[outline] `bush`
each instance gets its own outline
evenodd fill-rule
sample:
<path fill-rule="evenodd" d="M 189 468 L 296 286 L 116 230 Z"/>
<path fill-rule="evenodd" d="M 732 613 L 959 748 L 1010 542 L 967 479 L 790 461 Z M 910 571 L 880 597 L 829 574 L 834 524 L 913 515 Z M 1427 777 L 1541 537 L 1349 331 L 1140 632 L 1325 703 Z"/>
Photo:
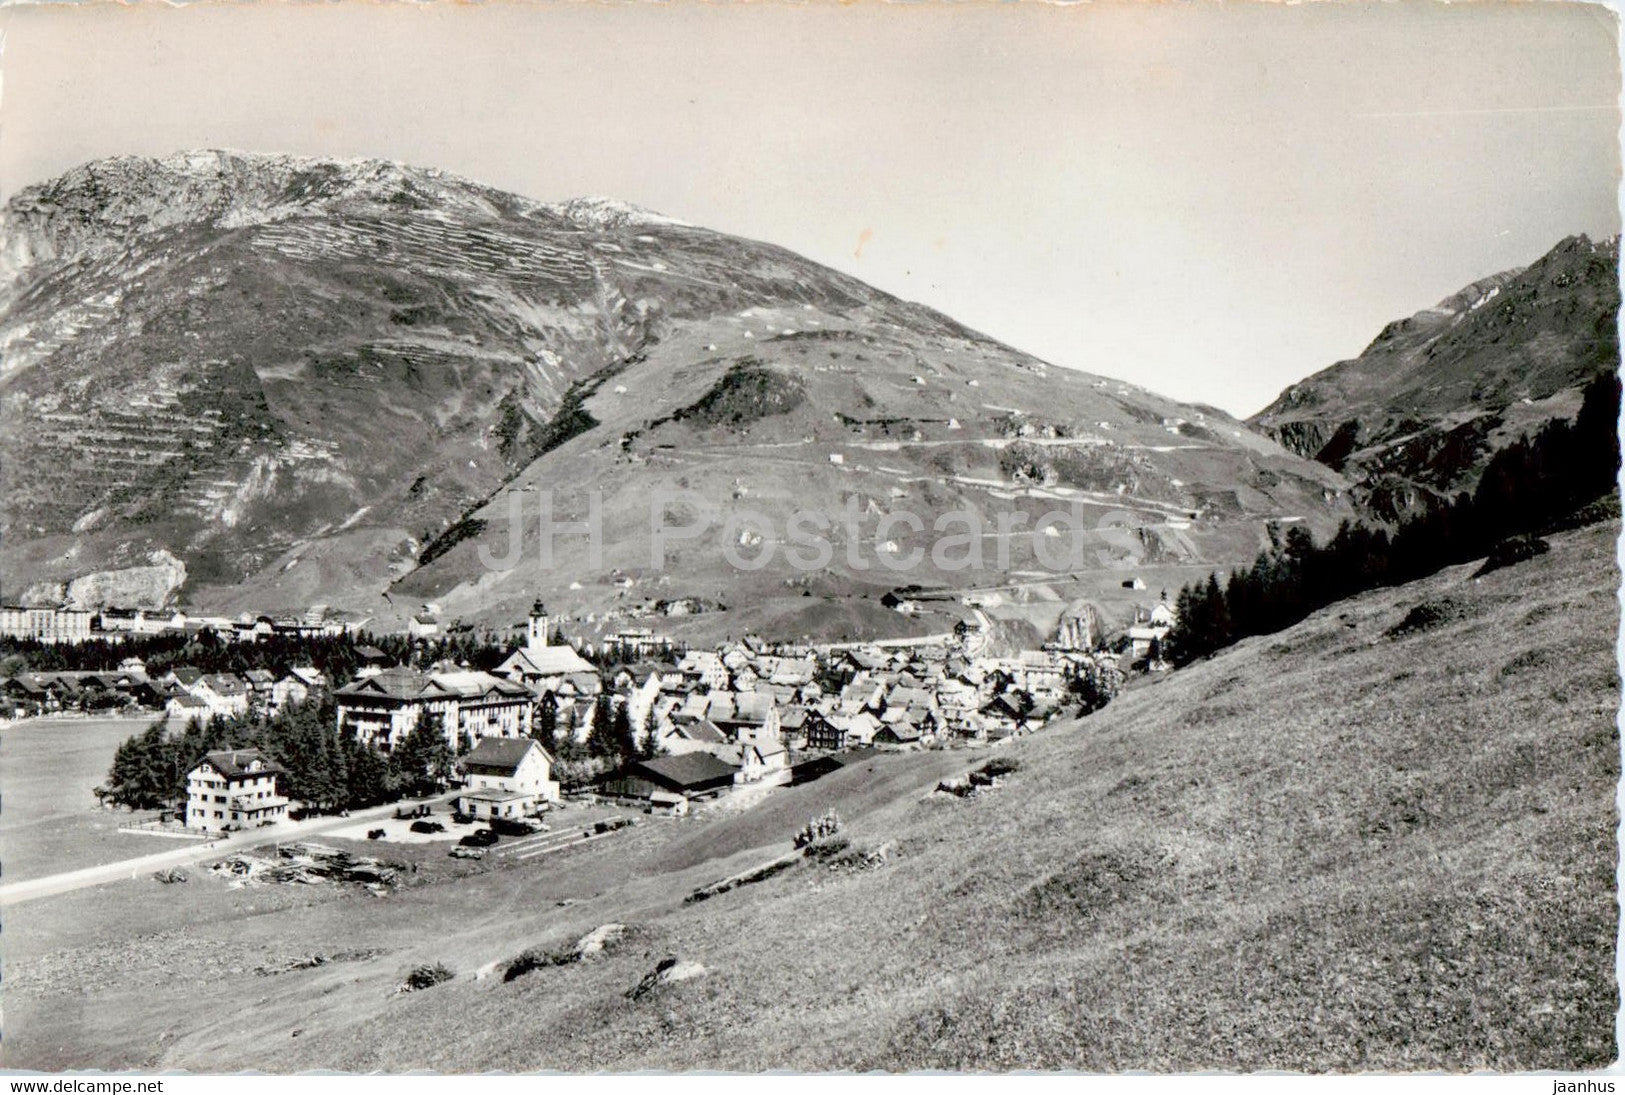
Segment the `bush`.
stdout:
<path fill-rule="evenodd" d="M 420 991 L 453 979 L 454 973 L 442 963 L 418 966 L 409 973 L 402 986 L 402 991 Z"/>
<path fill-rule="evenodd" d="M 676 412 L 672 417 L 678 421 L 691 420 L 704 427 L 747 425 L 767 417 L 785 414 L 799 407 L 805 401 L 805 387 L 799 377 L 766 366 L 755 358 L 745 358 L 733 365 L 699 401 Z"/>
<path fill-rule="evenodd" d="M 804 846 L 802 850 L 807 857 L 819 862 L 826 862 L 836 858 L 851 848 L 853 842 L 844 835 L 836 834 L 818 839 Z"/>
<path fill-rule="evenodd" d="M 545 948 L 535 947 L 526 950 L 509 962 L 504 974 L 504 981 L 508 982 L 540 969 L 569 965 L 578 960 L 579 954 L 572 948 Z"/>
<path fill-rule="evenodd" d="M 1423 602 L 1409 610 L 1404 618 L 1385 633 L 1391 638 L 1397 638 L 1442 626 L 1460 618 L 1462 614 L 1462 607 L 1450 598 Z"/>
<path fill-rule="evenodd" d="M 1499 569 L 1517 564 L 1547 553 L 1549 549 L 1548 542 L 1533 535 L 1520 535 L 1501 540 L 1491 548 L 1485 561 L 1474 576 L 1479 577 Z"/>

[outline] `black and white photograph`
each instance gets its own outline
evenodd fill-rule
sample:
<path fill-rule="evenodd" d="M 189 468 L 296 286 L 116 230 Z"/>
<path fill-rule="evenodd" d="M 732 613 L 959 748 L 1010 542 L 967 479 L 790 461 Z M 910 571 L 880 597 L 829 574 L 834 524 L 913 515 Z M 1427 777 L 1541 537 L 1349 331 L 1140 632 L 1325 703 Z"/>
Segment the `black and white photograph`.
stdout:
<path fill-rule="evenodd" d="M 83 2 L 0 7 L 0 1064 L 16 1091 L 168 1091 L 20 1086 L 28 1076 L 219 1077 L 319 1073 L 323 1091 L 413 1072 L 439 1091 L 489 1074 L 794 1073 L 1516 1075 L 1533 1091 L 1611 1091 L 1619 1055 L 1621 13 L 1587 2 L 790 2 Z"/>

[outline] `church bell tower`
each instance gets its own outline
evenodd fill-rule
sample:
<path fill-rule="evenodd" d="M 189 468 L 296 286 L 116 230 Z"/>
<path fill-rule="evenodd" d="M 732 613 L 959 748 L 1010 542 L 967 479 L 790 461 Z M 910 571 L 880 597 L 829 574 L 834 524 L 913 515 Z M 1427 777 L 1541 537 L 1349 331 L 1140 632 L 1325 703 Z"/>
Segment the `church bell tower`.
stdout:
<path fill-rule="evenodd" d="M 533 605 L 528 616 L 527 648 L 531 650 L 541 650 L 549 646 L 550 620 L 542 601 L 538 599 Z"/>

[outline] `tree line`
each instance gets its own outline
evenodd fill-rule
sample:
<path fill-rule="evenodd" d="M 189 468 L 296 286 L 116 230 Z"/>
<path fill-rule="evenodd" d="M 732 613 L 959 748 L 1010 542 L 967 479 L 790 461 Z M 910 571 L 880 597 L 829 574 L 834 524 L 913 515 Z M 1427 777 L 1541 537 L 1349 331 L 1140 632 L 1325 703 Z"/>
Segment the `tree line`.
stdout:
<path fill-rule="evenodd" d="M 271 716 L 245 715 L 192 719 L 177 733 L 161 718 L 118 746 L 105 782 L 96 792 L 103 801 L 136 809 L 174 808 L 185 799 L 188 772 L 210 751 L 255 748 L 288 771 L 279 780 L 280 792 L 319 812 L 360 808 L 442 791 L 455 775 L 457 759 L 474 745 L 465 736 L 453 747 L 440 714 L 424 717 L 386 754 L 336 728 L 336 713 L 331 694 L 323 692 L 300 704 L 291 704 Z M 568 728 L 561 735 L 557 707 L 550 695 L 538 702 L 531 734 L 555 760 L 555 777 L 568 786 L 581 786 L 629 762 L 659 754 L 652 726 L 640 735 L 635 732 L 626 706 L 601 693 L 595 702 L 592 725 L 585 741 L 577 741 Z"/>
<path fill-rule="evenodd" d="M 1177 603 L 1178 618 L 1165 647 L 1174 664 L 1185 664 L 1249 636 L 1272 633 L 1296 623 L 1323 606 L 1370 589 L 1407 582 L 1480 557 L 1513 538 L 1548 531 L 1617 512 L 1617 505 L 1586 508 L 1615 496 L 1620 457 L 1618 430 L 1621 391 L 1619 379 L 1611 373 L 1587 385 L 1580 411 L 1573 420 L 1557 420 L 1497 452 L 1488 463 L 1475 489 L 1403 522 L 1392 530 L 1345 521 L 1327 543 L 1317 544 L 1307 530 L 1294 526 L 1283 536 L 1272 526 L 1271 544 L 1249 567 L 1232 570 L 1225 581 L 1217 574 L 1181 590 Z"/>
<path fill-rule="evenodd" d="M 364 632 L 336 635 L 273 634 L 254 641 L 238 641 L 205 629 L 193 634 L 166 633 L 132 636 L 119 640 L 95 639 L 79 644 L 52 644 L 30 639 L 0 638 L 0 676 L 12 676 L 23 672 L 114 671 L 125 658 L 139 658 L 153 677 L 181 666 L 190 666 L 208 674 L 264 669 L 279 673 L 293 666 L 314 666 L 336 684 L 352 679 L 364 662 L 359 648 L 370 645 L 382 651 L 394 664 L 425 667 L 445 659 L 487 672 L 497 667 L 507 655 L 512 644 L 499 642 L 494 635 L 473 633 L 420 638 L 397 634 L 376 635 Z"/>
<path fill-rule="evenodd" d="M 601 692 L 594 700 L 590 724 L 585 740 L 577 740 L 572 727 L 560 724 L 559 711 L 554 697 L 550 692 L 537 701 L 531 733 L 555 759 L 554 776 L 566 788 L 584 787 L 629 763 L 661 755 L 665 750 L 658 744 L 653 719 L 640 735 L 633 726 L 626 702 L 615 703 L 608 692 Z"/>
<path fill-rule="evenodd" d="M 331 697 L 325 693 L 302 704 L 292 704 L 270 717 L 226 716 L 191 720 L 176 734 L 160 719 L 118 746 L 105 783 L 95 791 L 103 801 L 138 809 L 171 808 L 185 800 L 187 776 L 208 751 L 255 748 L 288 770 L 279 780 L 279 791 L 314 810 L 327 812 L 382 804 L 408 796 L 426 795 L 444 787 L 452 776 L 456 759 L 440 718 L 423 718 L 388 755 L 338 730 Z"/>

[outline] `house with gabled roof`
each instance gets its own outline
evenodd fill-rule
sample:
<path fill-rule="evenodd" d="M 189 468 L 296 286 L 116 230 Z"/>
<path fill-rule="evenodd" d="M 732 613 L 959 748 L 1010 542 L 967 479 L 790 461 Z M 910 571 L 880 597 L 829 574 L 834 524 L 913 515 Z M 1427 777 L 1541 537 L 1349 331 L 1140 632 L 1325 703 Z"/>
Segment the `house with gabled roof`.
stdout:
<path fill-rule="evenodd" d="M 876 731 L 872 740 L 873 744 L 879 746 L 904 747 L 918 747 L 924 735 L 920 727 L 915 723 L 906 719 L 899 719 L 883 725 Z"/>
<path fill-rule="evenodd" d="M 885 689 L 880 681 L 865 673 L 858 676 L 841 689 L 836 704 L 836 710 L 843 715 L 853 715 L 864 711 L 877 712 L 884 706 Z"/>
<path fill-rule="evenodd" d="M 679 755 L 692 752 L 708 752 L 718 756 L 730 744 L 727 736 L 713 723 L 706 719 L 680 718 L 663 722 L 657 731 L 657 743 L 668 755 Z"/>
<path fill-rule="evenodd" d="M 774 703 L 782 707 L 797 702 L 799 689 L 790 685 L 765 685 L 759 684 L 754 691 L 759 694 L 771 697 Z"/>
<path fill-rule="evenodd" d="M 887 712 L 896 709 L 918 708 L 928 710 L 936 708 L 936 698 L 930 691 L 919 687 L 907 687 L 899 684 L 892 687 L 885 697 L 884 707 Z"/>
<path fill-rule="evenodd" d="M 817 672 L 817 665 L 813 660 L 798 658 L 783 658 L 768 672 L 768 682 L 773 685 L 786 685 L 799 687 L 813 681 Z"/>
<path fill-rule="evenodd" d="M 5 680 L 5 691 L 8 696 L 32 705 L 42 711 L 55 709 L 60 706 L 64 693 L 60 684 L 43 674 L 32 672 L 24 672 Z"/>
<path fill-rule="evenodd" d="M 231 716 L 244 715 L 248 711 L 251 693 L 248 684 L 240 677 L 233 673 L 206 674 L 190 687 L 189 691 L 208 706 L 211 713 Z"/>
<path fill-rule="evenodd" d="M 719 655 L 711 651 L 698 650 L 685 653 L 678 663 L 678 670 L 684 678 L 691 679 L 708 689 L 717 689 L 726 688 L 729 680 L 728 669 Z"/>
<path fill-rule="evenodd" d="M 846 744 L 846 729 L 844 720 L 839 717 L 813 712 L 807 716 L 803 730 L 805 749 L 818 751 L 827 750 L 831 751 L 843 749 Z"/>
<path fill-rule="evenodd" d="M 189 691 L 205 676 L 202 671 L 190 665 L 174 666 L 159 678 L 160 683 L 167 684 L 176 684 Z"/>
<path fill-rule="evenodd" d="M 1134 621 L 1127 633 L 1132 657 L 1136 659 L 1147 657 L 1155 644 L 1163 644 L 1177 621 L 1177 611 L 1167 603 L 1165 593 L 1163 599 L 1151 609 L 1137 608 Z"/>
<path fill-rule="evenodd" d="M 321 671 L 313 667 L 297 666 L 290 668 L 273 683 L 268 703 L 268 710 L 273 713 L 280 711 L 289 706 L 305 702 L 314 693 L 327 687 L 327 679 Z"/>
<path fill-rule="evenodd" d="M 730 696 L 732 700 L 731 708 L 724 708 L 720 702 L 713 702 L 709 715 L 710 719 L 735 741 L 748 736 L 775 743 L 779 742 L 780 711 L 772 696 L 767 694 L 735 692 L 718 696 Z"/>
<path fill-rule="evenodd" d="M 679 704 L 673 710 L 671 717 L 685 719 L 702 719 L 707 717 L 713 702 L 713 697 L 724 694 L 719 692 L 700 692 L 696 691 L 683 696 Z"/>
<path fill-rule="evenodd" d="M 386 652 L 374 645 L 368 644 L 362 644 L 355 647 L 354 651 L 361 664 L 358 674 L 378 672 L 390 667 L 394 662 Z"/>
<path fill-rule="evenodd" d="M 596 673 L 595 667 L 568 645 L 556 645 L 542 648 L 521 648 L 511 653 L 495 670 L 495 674 L 526 683 L 537 691 L 546 690 L 547 683 L 580 673 Z"/>
<path fill-rule="evenodd" d="M 248 685 L 251 692 L 269 692 L 277 679 L 276 674 L 269 670 L 256 668 L 247 670 L 242 673 L 242 678 Z"/>
<path fill-rule="evenodd" d="M 178 694 L 168 696 L 164 702 L 164 711 L 167 718 L 172 718 L 182 722 L 188 722 L 194 719 L 206 722 L 213 713 L 206 702 L 181 689 Z"/>
<path fill-rule="evenodd" d="M 1031 694 L 1019 691 L 1006 691 L 999 694 L 980 709 L 980 720 L 989 737 L 1006 736 L 1025 730 L 1048 717 L 1045 713 L 1034 721 L 1035 705 Z"/>
<path fill-rule="evenodd" d="M 887 655 L 878 648 L 868 647 L 855 647 L 844 652 L 843 659 L 855 673 L 866 673 L 884 670 L 890 662 Z"/>
<path fill-rule="evenodd" d="M 679 794 L 688 798 L 711 795 L 733 786 L 737 772 L 734 767 L 705 751 L 638 761 L 626 766 L 618 777 L 605 782 L 604 788 L 608 793 L 648 799 L 656 790 Z"/>
<path fill-rule="evenodd" d="M 548 691 L 558 691 L 565 679 L 578 674 L 596 674 L 596 668 L 568 645 L 552 642 L 553 621 L 540 600 L 533 604 L 526 621 L 526 643 L 510 654 L 494 671 L 496 675 L 522 683 L 538 694 Z"/>
<path fill-rule="evenodd" d="M 781 743 L 751 738 L 733 744 L 719 758 L 735 767 L 736 771 L 734 779 L 735 783 L 788 783 L 791 777 L 789 752 Z"/>
<path fill-rule="evenodd" d="M 798 704 L 780 707 L 779 735 L 782 740 L 794 742 L 798 742 L 804 738 L 809 712 L 808 707 Z"/>
<path fill-rule="evenodd" d="M 285 819 L 289 800 L 278 792 L 277 777 L 287 770 L 266 757 L 257 749 L 210 751 L 188 772 L 186 827 L 211 832 L 224 832 L 272 824 Z"/>
<path fill-rule="evenodd" d="M 871 744 L 881 725 L 879 719 L 867 710 L 853 715 L 835 717 L 844 726 L 846 747 Z"/>
<path fill-rule="evenodd" d="M 532 815 L 545 802 L 557 802 L 560 796 L 559 784 L 551 777 L 553 759 L 539 742 L 529 736 L 520 738 L 484 738 L 458 764 L 465 785 L 454 805 L 459 814 L 480 820 L 513 819 Z"/>
<path fill-rule="evenodd" d="M 622 667 L 612 679 L 611 687 L 625 705 L 633 731 L 641 734 L 648 725 L 651 712 L 660 691 L 663 673 L 675 673 L 674 667 L 661 668 L 651 662 Z"/>

